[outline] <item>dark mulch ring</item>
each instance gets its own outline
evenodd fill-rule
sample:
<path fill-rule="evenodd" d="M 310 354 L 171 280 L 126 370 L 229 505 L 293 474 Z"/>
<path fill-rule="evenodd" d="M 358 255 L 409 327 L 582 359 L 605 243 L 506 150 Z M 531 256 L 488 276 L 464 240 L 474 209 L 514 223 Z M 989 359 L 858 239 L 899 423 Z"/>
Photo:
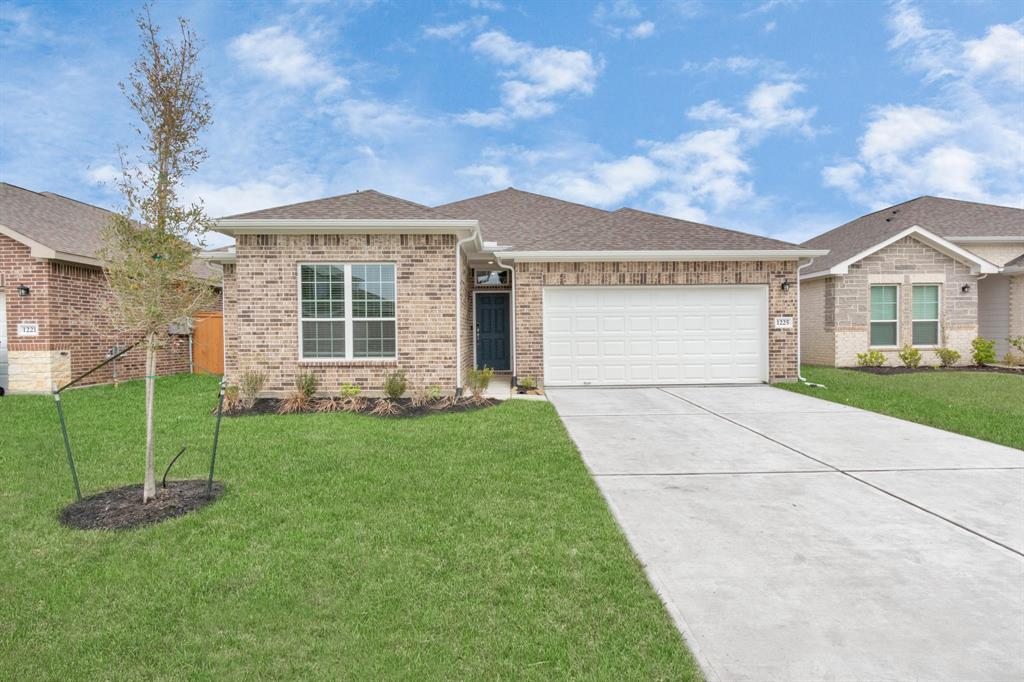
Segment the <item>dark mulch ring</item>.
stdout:
<path fill-rule="evenodd" d="M 362 401 L 362 406 L 359 410 L 323 409 L 330 399 L 317 398 L 312 400 L 307 408 L 297 411 L 301 413 L 332 412 L 350 412 L 369 416 L 385 418 L 411 418 L 437 414 L 474 411 L 496 405 L 503 401 L 490 399 L 478 402 L 468 398 L 462 399 L 457 402 L 447 401 L 434 402 L 423 405 L 413 405 L 410 398 L 402 398 L 389 401 L 394 403 L 394 412 L 388 414 L 374 413 L 373 410 L 381 399 L 367 398 Z M 229 412 L 225 410 L 224 415 L 230 417 L 279 413 L 282 400 L 269 398 L 259 398 L 251 409 L 238 408 Z M 340 400 L 334 404 L 340 405 Z"/>
<path fill-rule="evenodd" d="M 1007 373 L 1024 375 L 1024 367 L 1009 367 L 984 365 L 982 366 L 964 366 L 944 368 L 940 367 L 928 366 L 913 368 L 902 366 L 862 367 L 854 367 L 846 368 L 879 375 L 887 375 L 930 372 L 984 372 Z"/>
<path fill-rule="evenodd" d="M 212 487 L 211 496 L 206 496 L 206 479 L 169 481 L 166 488 L 158 488 L 156 497 L 143 505 L 141 484 L 131 485 L 102 492 L 75 502 L 62 510 L 59 516 L 61 524 L 80 529 L 99 529 L 116 530 L 129 529 L 160 522 L 172 518 L 178 517 L 200 508 L 216 500 L 224 491 L 223 484 L 215 481 Z"/>

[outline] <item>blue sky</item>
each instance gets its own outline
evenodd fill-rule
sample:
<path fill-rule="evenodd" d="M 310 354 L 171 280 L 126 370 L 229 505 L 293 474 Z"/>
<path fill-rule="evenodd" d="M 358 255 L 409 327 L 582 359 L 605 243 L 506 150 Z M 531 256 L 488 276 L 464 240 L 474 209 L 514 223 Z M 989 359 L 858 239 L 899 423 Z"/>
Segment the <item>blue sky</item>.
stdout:
<path fill-rule="evenodd" d="M 206 44 L 203 57 L 215 122 L 204 138 L 211 157 L 186 188 L 189 197 L 202 197 L 213 216 L 371 188 L 431 205 L 514 186 L 606 208 L 627 206 L 798 241 L 881 207 L 927 193 L 1011 205 L 1024 205 L 1024 10 L 1019 2 L 915 3 L 752 1 L 723 3 L 693 1 L 568 3 L 503 0 L 296 2 L 158 2 L 153 15 L 167 29 L 178 15 L 188 17 Z M 118 88 L 136 55 L 135 3 L 29 3 L 0 1 L 0 179 L 35 190 L 49 190 L 108 207 L 118 204 L 112 187 L 118 144 L 132 145 L 132 115 Z"/>

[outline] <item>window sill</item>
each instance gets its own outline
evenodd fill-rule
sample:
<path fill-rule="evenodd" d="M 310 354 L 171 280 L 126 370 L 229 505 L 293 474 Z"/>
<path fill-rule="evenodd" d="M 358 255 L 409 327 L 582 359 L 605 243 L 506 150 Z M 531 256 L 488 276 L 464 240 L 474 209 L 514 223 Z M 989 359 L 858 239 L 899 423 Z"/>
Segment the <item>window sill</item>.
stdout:
<path fill-rule="evenodd" d="M 300 359 L 299 364 L 305 366 L 377 366 L 397 366 L 399 362 L 397 358 L 363 358 L 349 359 L 340 358 L 336 359 Z"/>
<path fill-rule="evenodd" d="M 901 349 L 901 346 L 891 345 L 886 345 L 882 346 L 869 346 L 869 350 L 888 351 L 897 351 Z"/>

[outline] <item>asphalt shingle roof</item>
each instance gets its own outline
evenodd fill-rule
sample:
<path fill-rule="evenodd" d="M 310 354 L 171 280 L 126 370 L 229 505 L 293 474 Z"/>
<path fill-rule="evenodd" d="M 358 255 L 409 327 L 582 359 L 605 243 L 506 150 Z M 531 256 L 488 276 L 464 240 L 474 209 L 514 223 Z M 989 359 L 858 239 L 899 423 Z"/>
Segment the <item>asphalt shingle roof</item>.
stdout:
<path fill-rule="evenodd" d="M 863 216 L 804 242 L 802 247 L 831 250 L 828 255 L 817 259 L 807 270 L 817 272 L 825 270 L 915 225 L 919 226 L 941 237 L 1024 237 L 1024 210 L 1015 208 L 929 196 L 921 197 Z"/>
<path fill-rule="evenodd" d="M 270 208 L 228 216 L 227 219 L 365 219 L 369 220 L 408 219 L 432 219 L 436 220 L 455 217 L 443 214 L 429 207 L 372 190 L 364 190 L 342 195 Z"/>
<path fill-rule="evenodd" d="M 108 210 L 49 192 L 36 192 L 6 183 L 0 183 L 0 224 L 29 239 L 59 252 L 98 260 L 103 244 L 103 232 L 113 214 Z M 221 279 L 221 272 L 219 266 L 196 260 L 192 269 L 201 277 Z"/>

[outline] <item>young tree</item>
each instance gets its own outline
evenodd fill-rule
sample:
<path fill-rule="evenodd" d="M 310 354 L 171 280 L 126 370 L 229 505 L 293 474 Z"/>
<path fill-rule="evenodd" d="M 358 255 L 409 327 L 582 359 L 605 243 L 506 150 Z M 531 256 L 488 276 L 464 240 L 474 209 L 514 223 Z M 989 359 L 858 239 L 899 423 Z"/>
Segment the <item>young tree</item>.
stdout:
<path fill-rule="evenodd" d="M 199 44 L 186 19 L 178 19 L 180 34 L 176 40 L 162 40 L 147 5 L 136 19 L 141 33 L 141 51 L 127 82 L 119 85 L 141 121 L 134 130 L 141 139 L 139 156 L 131 159 L 121 150 L 123 209 L 113 217 L 105 232 L 103 255 L 107 280 L 112 292 L 109 314 L 116 329 L 128 337 L 142 340 L 146 355 L 146 458 L 143 503 L 155 497 L 153 413 L 157 351 L 167 339 L 170 325 L 187 321 L 211 299 L 210 284 L 193 271 L 193 263 L 209 225 L 201 204 L 183 202 L 178 193 L 182 179 L 194 172 L 207 155 L 199 140 L 199 133 L 211 123 L 211 113 L 198 60 Z"/>

